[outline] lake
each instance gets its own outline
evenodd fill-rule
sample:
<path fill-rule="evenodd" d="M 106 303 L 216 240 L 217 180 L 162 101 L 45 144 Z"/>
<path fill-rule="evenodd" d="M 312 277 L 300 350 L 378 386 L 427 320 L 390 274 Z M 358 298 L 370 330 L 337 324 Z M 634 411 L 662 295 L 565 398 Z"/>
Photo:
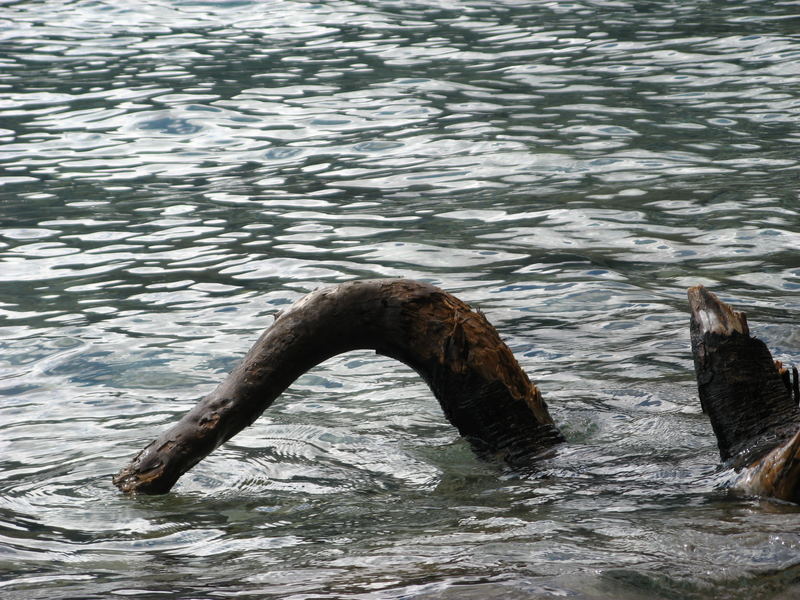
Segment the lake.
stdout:
<path fill-rule="evenodd" d="M 800 363 L 800 203 L 800 2 L 440 0 L 220 1 L 0 1 L 0 597 L 12 599 L 170 598 L 383 599 L 791 599 L 800 594 L 800 509 L 795 505 L 737 495 L 727 488 L 710 422 L 700 410 L 689 344 L 686 287 L 702 283 L 748 315 L 751 329 L 783 362 Z M 541 391 L 568 442 L 524 474 L 477 457 L 446 419 L 425 383 L 408 367 L 366 351 L 340 355 L 303 374 L 260 419 L 185 475 L 168 495 L 127 497 L 110 479 L 140 449 L 217 385 L 282 309 L 319 286 L 378 276 L 430 281 L 484 311 Z"/>

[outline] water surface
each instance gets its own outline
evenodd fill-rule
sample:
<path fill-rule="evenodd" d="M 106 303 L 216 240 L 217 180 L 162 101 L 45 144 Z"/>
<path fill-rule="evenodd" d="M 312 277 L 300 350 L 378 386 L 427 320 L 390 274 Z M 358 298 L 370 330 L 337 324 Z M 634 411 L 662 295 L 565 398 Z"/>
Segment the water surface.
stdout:
<path fill-rule="evenodd" d="M 800 362 L 798 172 L 800 165 L 800 3 L 730 2 L 300 1 L 0 2 L 0 593 L 5 598 L 223 598 L 484 599 L 793 598 L 800 590 L 798 508 L 729 494 L 717 466 L 716 442 L 697 400 L 689 349 L 685 288 L 702 282 L 748 313 L 751 328 L 785 362 Z M 168 496 L 124 498 L 109 479 L 138 450 L 215 386 L 283 307 L 321 285 L 372 277 L 412 277 L 438 284 L 484 311 L 539 386 L 569 442 L 530 475 L 478 460 L 445 419 L 425 384 L 408 368 L 364 352 L 338 356 L 301 377 L 258 422 L 188 473 Z"/>

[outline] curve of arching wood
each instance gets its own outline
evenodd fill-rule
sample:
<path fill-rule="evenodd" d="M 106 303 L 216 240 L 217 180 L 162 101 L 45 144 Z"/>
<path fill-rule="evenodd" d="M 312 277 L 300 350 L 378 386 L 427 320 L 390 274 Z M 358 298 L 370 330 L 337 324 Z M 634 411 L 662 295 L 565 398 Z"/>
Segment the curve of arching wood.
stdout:
<path fill-rule="evenodd" d="M 177 423 L 144 448 L 112 481 L 125 493 L 159 494 L 169 492 L 177 479 L 225 441 L 249 425 L 299 376 L 331 356 L 357 349 L 370 349 L 405 363 L 421 375 L 439 401 L 447 418 L 481 455 L 498 457 L 513 465 L 526 464 L 543 451 L 563 441 L 536 386 L 528 378 L 509 349 L 482 313 L 442 290 L 426 283 L 399 279 L 350 282 L 310 293 L 280 314 L 218 388 L 202 400 Z"/>

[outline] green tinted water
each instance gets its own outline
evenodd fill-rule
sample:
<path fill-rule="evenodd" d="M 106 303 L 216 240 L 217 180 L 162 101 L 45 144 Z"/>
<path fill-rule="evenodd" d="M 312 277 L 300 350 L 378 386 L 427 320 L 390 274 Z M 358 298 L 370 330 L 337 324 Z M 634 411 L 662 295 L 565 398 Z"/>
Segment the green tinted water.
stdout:
<path fill-rule="evenodd" d="M 722 488 L 713 433 L 698 405 L 689 351 L 685 288 L 702 282 L 748 312 L 752 328 L 786 362 L 798 362 L 798 115 L 800 108 L 798 2 L 143 2 L 0 2 L 0 595 L 5 598 L 460 598 L 793 598 L 798 592 L 798 511 L 792 506 L 731 496 Z M 408 368 L 366 353 L 340 356 L 306 374 L 255 424 L 186 475 L 169 496 L 133 499 L 119 495 L 109 478 L 141 447 L 215 386 L 271 321 L 271 314 L 318 286 L 356 278 L 395 276 L 431 280 L 483 310 L 539 385 L 569 443 L 530 476 L 479 461 L 446 421 L 426 386 Z"/>

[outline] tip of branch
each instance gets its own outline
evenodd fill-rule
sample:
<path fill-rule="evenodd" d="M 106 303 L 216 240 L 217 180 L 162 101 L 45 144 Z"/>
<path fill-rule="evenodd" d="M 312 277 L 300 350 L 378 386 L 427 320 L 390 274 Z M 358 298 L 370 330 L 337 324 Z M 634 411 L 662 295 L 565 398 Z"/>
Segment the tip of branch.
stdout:
<path fill-rule="evenodd" d="M 148 453 L 146 448 L 118 473 L 112 479 L 112 483 L 122 492 L 131 495 L 141 493 L 154 495 L 169 492 L 175 480 L 169 481 L 164 478 L 164 465 L 162 461 Z"/>
<path fill-rule="evenodd" d="M 689 288 L 688 297 L 692 319 L 699 328 L 702 333 L 716 333 L 722 335 L 730 335 L 735 332 L 749 336 L 749 329 L 745 313 L 734 310 L 702 285 Z"/>

